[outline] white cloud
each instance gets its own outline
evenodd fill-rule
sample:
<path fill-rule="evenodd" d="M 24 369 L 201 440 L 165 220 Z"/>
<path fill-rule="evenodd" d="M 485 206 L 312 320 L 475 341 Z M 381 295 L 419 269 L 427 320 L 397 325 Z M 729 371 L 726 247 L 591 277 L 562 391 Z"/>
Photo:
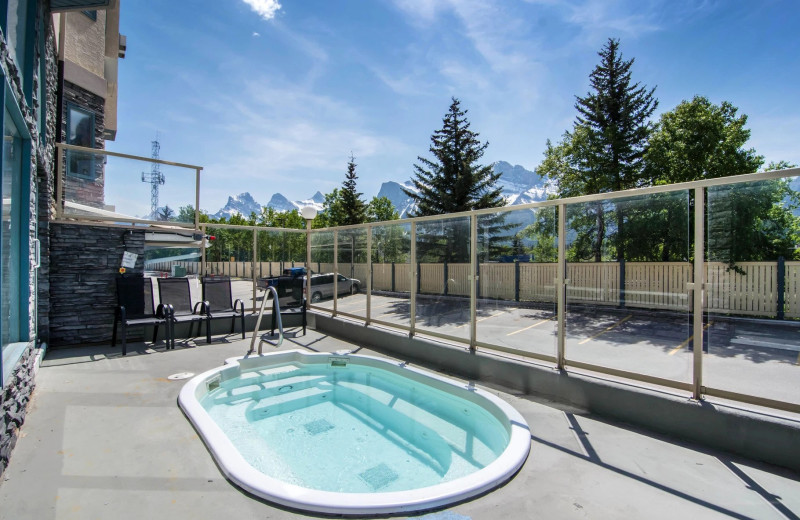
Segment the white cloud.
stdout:
<path fill-rule="evenodd" d="M 254 11 L 265 20 L 269 20 L 274 18 L 276 12 L 281 8 L 281 4 L 276 0 L 243 0 Z"/>
<path fill-rule="evenodd" d="M 260 33 L 256 32 L 253 32 L 252 35 L 254 37 L 259 37 L 261 36 Z"/>

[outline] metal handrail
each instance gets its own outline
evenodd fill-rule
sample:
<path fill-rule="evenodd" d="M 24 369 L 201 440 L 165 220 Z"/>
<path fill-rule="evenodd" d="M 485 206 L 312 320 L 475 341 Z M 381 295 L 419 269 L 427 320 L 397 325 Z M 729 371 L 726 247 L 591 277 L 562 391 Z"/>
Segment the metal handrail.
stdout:
<path fill-rule="evenodd" d="M 260 325 L 268 296 L 268 291 L 272 293 L 273 297 L 273 314 L 277 314 L 277 323 L 279 331 L 279 337 L 278 342 L 274 346 L 278 347 L 282 344 L 284 337 L 284 333 L 282 325 L 282 321 L 280 312 L 279 297 L 277 291 L 274 286 L 266 285 L 265 292 L 259 312 L 256 323 L 248 354 L 253 354 L 256 337 L 260 335 Z M 258 355 L 262 355 L 262 344 L 269 341 L 262 339 L 259 340 Z"/>

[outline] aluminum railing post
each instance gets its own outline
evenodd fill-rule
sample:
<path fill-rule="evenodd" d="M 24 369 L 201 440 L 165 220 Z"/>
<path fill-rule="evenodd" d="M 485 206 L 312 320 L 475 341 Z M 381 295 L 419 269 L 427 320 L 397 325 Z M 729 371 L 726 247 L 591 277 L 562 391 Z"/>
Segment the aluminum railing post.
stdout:
<path fill-rule="evenodd" d="M 693 190 L 695 195 L 694 205 L 694 255 L 693 326 L 693 399 L 702 400 L 702 361 L 704 331 L 703 327 L 704 295 L 705 290 L 704 239 L 705 193 L 703 187 L 698 187 Z"/>
<path fill-rule="evenodd" d="M 473 213 L 470 217 L 470 314 L 470 340 L 469 347 L 472 352 L 476 351 L 477 335 L 477 285 L 478 281 L 477 264 L 477 216 Z"/>
<path fill-rule="evenodd" d="M 410 327 L 409 336 L 413 336 L 415 333 L 416 309 L 417 285 L 417 279 L 418 275 L 415 266 L 417 265 L 416 258 L 416 222 L 412 220 L 411 226 L 410 259 L 409 257 L 410 282 Z"/>
<path fill-rule="evenodd" d="M 566 288 L 567 283 L 566 274 L 566 205 L 561 203 L 558 207 L 558 256 L 557 277 L 555 285 L 556 290 L 557 320 L 557 368 L 562 371 L 565 367 L 565 331 L 566 327 L 565 322 Z"/>

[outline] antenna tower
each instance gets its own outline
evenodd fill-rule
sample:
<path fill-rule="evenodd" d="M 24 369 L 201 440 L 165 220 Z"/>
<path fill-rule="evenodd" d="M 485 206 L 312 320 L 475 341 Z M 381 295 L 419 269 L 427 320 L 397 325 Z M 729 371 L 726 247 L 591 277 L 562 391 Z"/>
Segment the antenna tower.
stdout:
<path fill-rule="evenodd" d="M 164 175 L 161 171 L 159 163 L 152 163 L 150 172 L 142 172 L 142 182 L 146 182 L 151 184 L 151 218 L 155 220 L 157 217 L 159 193 L 159 186 L 165 184 L 165 179 Z M 160 159 L 160 144 L 157 133 L 155 140 L 151 142 L 152 145 L 151 158 L 156 159 Z"/>

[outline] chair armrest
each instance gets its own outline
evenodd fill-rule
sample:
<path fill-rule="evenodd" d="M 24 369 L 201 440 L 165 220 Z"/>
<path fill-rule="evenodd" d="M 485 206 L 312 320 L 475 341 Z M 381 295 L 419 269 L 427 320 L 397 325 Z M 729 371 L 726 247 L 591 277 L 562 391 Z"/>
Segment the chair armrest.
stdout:
<path fill-rule="evenodd" d="M 158 304 L 156 311 L 156 317 L 161 318 L 168 319 L 174 315 L 174 310 L 171 304 Z"/>
<path fill-rule="evenodd" d="M 117 306 L 116 310 L 120 319 L 122 322 L 126 321 L 127 312 L 124 306 Z"/>
<path fill-rule="evenodd" d="M 210 304 L 208 301 L 204 301 L 196 303 L 193 309 L 193 314 L 200 314 L 204 314 L 209 317 L 211 313 Z M 198 306 L 199 308 L 199 313 L 198 312 Z"/>
<path fill-rule="evenodd" d="M 240 311 L 243 315 L 244 313 L 244 302 L 240 299 L 236 299 L 233 306 L 234 311 L 238 310 L 237 309 L 237 306 L 240 307 Z"/>

